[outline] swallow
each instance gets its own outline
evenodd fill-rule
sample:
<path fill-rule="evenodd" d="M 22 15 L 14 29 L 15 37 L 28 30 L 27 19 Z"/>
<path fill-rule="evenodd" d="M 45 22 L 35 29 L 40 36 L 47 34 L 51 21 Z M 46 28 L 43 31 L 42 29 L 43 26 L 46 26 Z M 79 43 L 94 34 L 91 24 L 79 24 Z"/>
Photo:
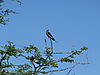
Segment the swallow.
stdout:
<path fill-rule="evenodd" d="M 48 37 L 49 38 L 54 41 L 56 41 L 53 37 L 49 31 L 50 30 L 46 30 L 46 34 Z"/>

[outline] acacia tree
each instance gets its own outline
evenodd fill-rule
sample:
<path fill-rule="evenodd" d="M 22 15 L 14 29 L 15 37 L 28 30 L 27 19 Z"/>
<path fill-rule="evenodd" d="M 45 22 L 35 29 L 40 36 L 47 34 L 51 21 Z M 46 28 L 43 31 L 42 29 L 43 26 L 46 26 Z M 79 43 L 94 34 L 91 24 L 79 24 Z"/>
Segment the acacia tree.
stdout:
<path fill-rule="evenodd" d="M 63 71 L 67 70 L 69 71 L 65 74 L 68 75 L 69 75 L 73 68 L 80 64 L 89 64 L 89 62 L 79 62 L 75 61 L 75 56 L 82 54 L 82 53 L 88 49 L 88 48 L 84 46 L 78 50 L 73 50 L 69 52 L 65 51 L 67 52 L 54 52 L 55 50 L 53 52 L 52 44 L 53 45 L 51 40 L 50 44 L 52 45 L 49 46 L 47 46 L 47 43 L 45 39 L 45 50 L 42 50 L 43 51 L 45 52 L 39 52 L 42 51 L 38 49 L 39 48 L 33 45 L 25 46 L 21 48 L 16 47 L 16 46 L 13 42 L 7 41 L 7 44 L 3 45 L 0 45 L 0 75 L 31 75 L 48 74 L 59 71 Z M 5 25 L 8 20 L 9 22 L 9 18 L 6 17 L 10 15 L 11 14 L 16 14 L 16 12 L 12 10 L 8 9 L 4 9 L 2 6 L 2 3 L 6 0 L 0 0 L 0 24 L 1 24 Z M 69 63 L 73 64 L 69 67 L 63 68 L 63 67 L 59 69 L 59 65 L 60 67 L 62 62 L 62 65 Z M 19 58 L 23 59 L 23 58 L 26 60 L 22 61 L 22 62 L 24 63 L 19 63 L 17 64 L 13 62 L 12 61 L 16 61 L 17 60 L 21 61 Z M 54 54 L 58 54 L 59 55 L 59 59 L 55 58 Z M 61 57 L 61 54 L 65 54 L 65 56 L 63 57 Z M 18 0 L 13 0 L 16 1 L 19 3 L 22 3 Z M 11 59 L 14 59 L 12 60 L 11 62 Z M 63 63 L 64 62 L 66 63 Z"/>
<path fill-rule="evenodd" d="M 52 52 L 52 49 L 50 47 L 46 47 L 44 51 L 44 53 L 39 51 L 39 49 L 33 45 L 31 45 L 21 48 L 23 49 L 17 48 L 16 49 L 16 44 L 15 46 L 12 42 L 8 41 L 8 44 L 4 45 L 6 46 L 1 46 L 0 51 L 0 57 L 1 55 L 0 62 L 0 74 L 4 74 L 4 75 L 8 74 L 13 75 L 30 75 L 34 74 L 32 75 L 47 74 L 53 72 L 68 70 L 69 70 L 68 74 L 67 75 L 70 73 L 70 72 L 76 65 L 81 64 L 89 64 L 88 62 L 84 63 L 81 62 L 81 63 L 74 60 L 75 56 L 78 55 L 82 54 L 82 53 L 88 49 L 88 48 L 84 46 L 81 48 L 79 49 L 81 50 L 74 50 L 70 52 Z M 56 70 L 52 69 L 54 70 L 50 69 L 51 68 L 57 68 L 59 67 L 58 63 L 64 63 L 62 62 L 69 63 L 73 64 L 74 65 L 69 67 L 58 69 L 54 69 Z M 19 64 L 15 64 L 8 60 L 12 59 L 12 57 L 14 57 L 13 61 L 17 60 L 19 60 L 17 59 L 22 57 L 26 59 L 24 60 L 27 60 L 22 62 L 24 62 L 26 63 L 22 64 L 21 63 Z M 62 57 L 58 59 L 54 59 L 54 54 L 59 54 L 59 58 L 60 56 L 60 54 L 66 54 L 66 56 L 64 57 Z M 26 61 L 28 61 L 30 62 L 26 62 Z M 11 70 L 13 71 L 10 71 Z"/>

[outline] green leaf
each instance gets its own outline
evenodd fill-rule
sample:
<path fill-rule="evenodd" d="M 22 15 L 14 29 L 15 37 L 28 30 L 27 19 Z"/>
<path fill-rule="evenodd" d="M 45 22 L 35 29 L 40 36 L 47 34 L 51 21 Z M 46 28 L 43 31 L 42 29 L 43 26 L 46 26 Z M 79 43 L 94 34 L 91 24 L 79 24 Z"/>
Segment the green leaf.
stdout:
<path fill-rule="evenodd" d="M 70 59 L 69 59 L 65 57 L 63 59 L 62 57 L 60 61 L 63 62 L 70 62 L 71 63 L 75 61 Z"/>
<path fill-rule="evenodd" d="M 86 50 L 89 49 L 85 46 L 84 46 L 80 49 L 82 50 Z"/>

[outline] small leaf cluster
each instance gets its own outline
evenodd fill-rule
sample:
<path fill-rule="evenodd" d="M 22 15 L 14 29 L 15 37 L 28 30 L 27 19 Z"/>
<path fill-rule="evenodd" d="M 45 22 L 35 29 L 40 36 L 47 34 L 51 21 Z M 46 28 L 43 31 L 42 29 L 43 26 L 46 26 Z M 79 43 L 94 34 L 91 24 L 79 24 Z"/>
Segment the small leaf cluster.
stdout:
<path fill-rule="evenodd" d="M 0 12 L 0 24 L 1 24 L 5 25 L 7 21 L 8 22 L 9 22 L 9 18 L 5 18 L 9 15 L 12 14 L 16 14 L 16 12 L 12 10 L 8 9 L 4 10 L 2 9 Z"/>
<path fill-rule="evenodd" d="M 24 53 L 19 49 L 17 49 L 13 43 L 9 41 L 7 42 L 9 43 L 4 46 L 1 46 L 0 49 L 1 47 L 0 52 L 0 57 L 1 55 L 0 60 L 0 69 L 1 67 L 4 71 L 5 68 L 13 67 L 15 65 L 8 60 L 12 59 L 10 58 L 13 57 L 17 58 L 17 55 L 20 53 Z"/>
<path fill-rule="evenodd" d="M 63 58 L 61 58 L 61 62 L 70 62 L 70 63 L 74 62 L 74 60 L 70 58 L 75 58 L 76 55 L 79 55 L 84 52 L 82 51 L 86 51 L 88 48 L 84 46 L 78 51 L 79 50 L 74 50 L 70 52 L 72 53 L 68 56 Z"/>
<path fill-rule="evenodd" d="M 7 0 L 0 0 L 0 24 L 4 25 L 8 22 L 9 22 L 10 19 L 7 17 L 12 14 L 17 14 L 14 10 L 8 9 L 10 8 L 7 9 L 3 7 L 3 3 Z M 10 1 L 15 1 L 19 3 L 20 5 L 21 3 L 21 1 L 19 0 L 12 0 Z"/>
<path fill-rule="evenodd" d="M 75 61 L 66 57 L 63 58 L 62 57 L 60 61 L 63 62 L 70 62 L 71 63 Z"/>
<path fill-rule="evenodd" d="M 3 3 L 4 1 L 5 0 L 0 0 L 0 3 Z"/>

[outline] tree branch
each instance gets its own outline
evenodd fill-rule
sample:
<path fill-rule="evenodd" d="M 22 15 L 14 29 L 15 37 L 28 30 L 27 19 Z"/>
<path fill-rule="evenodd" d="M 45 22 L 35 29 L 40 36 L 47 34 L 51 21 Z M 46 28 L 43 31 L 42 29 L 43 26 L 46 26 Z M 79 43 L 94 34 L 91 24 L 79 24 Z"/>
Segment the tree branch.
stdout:
<path fill-rule="evenodd" d="M 75 52 L 55 52 L 52 54 L 70 54 Z"/>
<path fill-rule="evenodd" d="M 56 70 L 52 70 L 45 72 L 48 73 L 52 72 L 63 71 L 69 69 L 71 69 L 78 65 L 79 64 L 76 64 L 71 67 L 62 69 Z"/>
<path fill-rule="evenodd" d="M 70 75 L 69 74 L 72 70 L 71 68 L 66 75 Z"/>

